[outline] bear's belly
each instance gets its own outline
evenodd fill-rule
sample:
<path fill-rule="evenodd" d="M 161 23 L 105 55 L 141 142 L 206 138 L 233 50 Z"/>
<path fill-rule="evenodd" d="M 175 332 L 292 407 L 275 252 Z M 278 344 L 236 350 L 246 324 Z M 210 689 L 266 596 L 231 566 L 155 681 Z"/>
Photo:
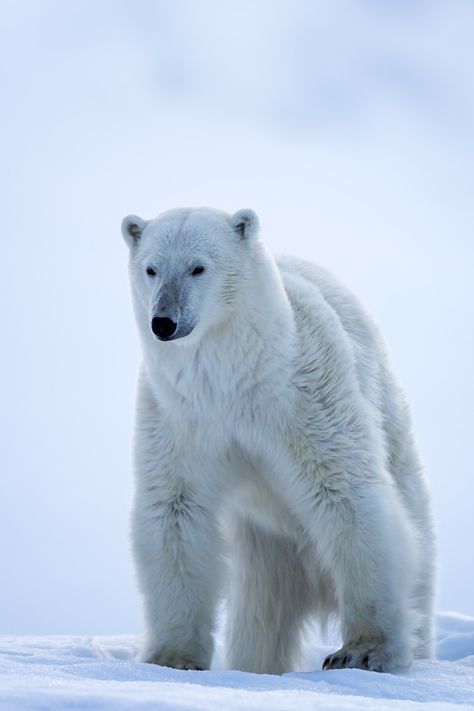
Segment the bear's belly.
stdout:
<path fill-rule="evenodd" d="M 260 457 L 252 457 L 243 453 L 234 442 L 232 454 L 227 459 L 229 476 L 227 480 L 227 486 L 224 498 L 224 507 L 227 511 L 250 519 L 270 532 L 296 539 L 301 531 L 301 524 L 281 495 L 277 486 L 272 487 L 272 478 L 265 475 L 265 465 Z"/>
<path fill-rule="evenodd" d="M 296 519 L 284 502 L 273 492 L 265 486 L 254 483 L 247 482 L 232 493 L 231 507 L 237 513 L 249 518 L 270 532 L 281 535 L 285 535 L 297 541 L 299 526 Z"/>

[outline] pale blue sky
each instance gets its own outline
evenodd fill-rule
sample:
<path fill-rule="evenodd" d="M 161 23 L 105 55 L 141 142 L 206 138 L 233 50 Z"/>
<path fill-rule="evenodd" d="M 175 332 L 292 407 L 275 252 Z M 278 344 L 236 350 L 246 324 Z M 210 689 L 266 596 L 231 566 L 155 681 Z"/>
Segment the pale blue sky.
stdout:
<path fill-rule="evenodd" d="M 128 549 L 128 515 L 132 491 L 130 456 L 135 377 L 140 356 L 127 288 L 126 253 L 119 231 L 120 219 L 130 211 L 148 217 L 175 206 L 209 205 L 231 211 L 250 206 L 260 215 L 263 236 L 273 250 L 308 257 L 333 270 L 361 296 L 380 324 L 412 405 L 417 434 L 433 490 L 439 531 L 440 563 L 439 607 L 474 614 L 472 433 L 473 429 L 473 238 L 474 6 L 469 0 L 359 1 L 270 1 L 182 0 L 178 2 L 11 2 L 1 4 L 1 32 L 3 249 L 0 288 L 4 334 L 2 356 L 3 493 L 0 501 L 2 577 L 0 631 L 15 633 L 108 633 L 137 631 L 140 613 Z"/>

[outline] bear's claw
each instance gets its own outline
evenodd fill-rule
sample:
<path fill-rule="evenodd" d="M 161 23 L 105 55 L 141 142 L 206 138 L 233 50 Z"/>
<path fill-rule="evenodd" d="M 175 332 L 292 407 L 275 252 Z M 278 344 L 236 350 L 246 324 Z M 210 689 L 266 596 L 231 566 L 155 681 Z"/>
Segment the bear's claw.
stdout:
<path fill-rule="evenodd" d="M 409 662 L 399 655 L 395 653 L 388 651 L 384 645 L 379 643 L 361 643 L 350 649 L 344 647 L 334 653 L 327 656 L 324 660 L 322 667 L 323 670 L 350 668 L 356 668 L 364 670 L 380 672 L 399 671 L 407 667 Z"/>

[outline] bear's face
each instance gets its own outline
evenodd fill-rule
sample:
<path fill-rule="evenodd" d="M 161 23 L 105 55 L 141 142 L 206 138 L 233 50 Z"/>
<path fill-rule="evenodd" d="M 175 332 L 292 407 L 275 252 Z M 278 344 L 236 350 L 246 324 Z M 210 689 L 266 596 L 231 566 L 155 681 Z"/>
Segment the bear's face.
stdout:
<path fill-rule="evenodd" d="M 241 210 L 231 216 L 223 212 L 206 208 L 169 210 L 153 220 L 145 221 L 133 214 L 122 221 L 122 233 L 130 249 L 130 272 L 137 319 L 146 336 L 161 341 L 191 340 L 199 337 L 208 328 L 219 324 L 228 317 L 238 298 L 239 289 L 244 285 L 251 261 L 251 246 L 258 230 L 258 217 L 250 210 Z"/>

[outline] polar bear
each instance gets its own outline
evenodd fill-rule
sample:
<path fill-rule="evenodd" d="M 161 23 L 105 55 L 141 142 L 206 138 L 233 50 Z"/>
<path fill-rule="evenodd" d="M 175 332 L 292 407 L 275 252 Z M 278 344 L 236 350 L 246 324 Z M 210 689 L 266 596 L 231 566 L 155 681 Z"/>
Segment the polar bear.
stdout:
<path fill-rule="evenodd" d="M 389 363 L 381 335 L 357 299 L 327 271 L 304 260 L 288 257 L 273 259 L 260 239 L 257 215 L 248 208 L 231 215 L 208 207 L 170 210 L 149 221 L 133 215 L 124 218 L 121 230 L 130 250 L 129 268 L 134 309 L 144 355 L 139 378 L 134 451 L 135 499 L 132 520 L 134 558 L 145 610 L 146 632 L 145 661 L 181 669 L 208 669 L 211 663 L 216 610 L 224 595 L 227 599 L 227 666 L 244 671 L 279 674 L 301 666 L 301 634 L 305 621 L 338 615 L 343 646 L 324 660 L 323 669 L 351 667 L 380 671 L 406 670 L 414 657 L 429 657 L 433 646 L 434 539 L 429 493 L 414 441 L 407 403 Z"/>

